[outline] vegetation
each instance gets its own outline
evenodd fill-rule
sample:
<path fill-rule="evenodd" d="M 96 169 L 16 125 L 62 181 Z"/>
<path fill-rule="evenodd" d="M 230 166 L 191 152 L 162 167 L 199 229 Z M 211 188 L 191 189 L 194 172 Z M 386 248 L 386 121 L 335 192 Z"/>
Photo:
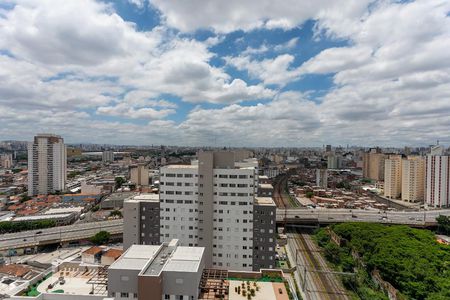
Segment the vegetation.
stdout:
<path fill-rule="evenodd" d="M 121 177 L 115 177 L 115 188 L 117 189 L 121 187 L 126 181 L 125 178 Z"/>
<path fill-rule="evenodd" d="M 111 212 L 109 216 L 112 217 L 118 216 L 116 217 L 122 218 L 122 214 L 119 210 L 115 210 Z"/>
<path fill-rule="evenodd" d="M 110 233 L 106 231 L 100 231 L 91 238 L 91 242 L 97 245 L 102 245 L 108 243 L 108 242 L 110 238 Z"/>
<path fill-rule="evenodd" d="M 331 242 L 325 229 L 320 229 L 316 235 L 316 239 L 320 246 L 324 248 L 326 258 L 342 271 L 350 272 L 356 270 L 357 275 L 353 277 L 347 277 L 342 281 L 348 289 L 354 291 L 362 299 L 388 299 L 385 295 L 375 287 L 370 275 L 373 270 L 378 270 L 383 280 L 389 282 L 400 292 L 399 299 L 450 299 L 450 246 L 442 245 L 436 242 L 434 234 L 427 230 L 413 229 L 406 226 L 386 226 L 379 224 L 357 223 L 345 223 L 332 226 L 333 231 L 346 241 L 343 246 L 339 247 Z M 352 255 L 352 249 L 360 256 L 359 262 Z"/>
<path fill-rule="evenodd" d="M 27 230 L 31 230 L 48 228 L 56 226 L 56 222 L 53 220 L 42 220 L 38 221 L 26 221 L 16 222 L 8 221 L 0 222 L 0 234 L 9 233 L 13 233 Z"/>
<path fill-rule="evenodd" d="M 440 216 L 436 218 L 436 220 L 438 224 L 438 233 L 449 235 L 450 233 L 450 217 L 441 215 Z"/>
<path fill-rule="evenodd" d="M 19 201 L 21 202 L 19 203 L 22 203 L 32 199 L 31 197 L 26 194 L 25 194 L 23 195 L 22 195 Z"/>
<path fill-rule="evenodd" d="M 91 211 L 94 212 L 98 211 L 100 208 L 100 206 L 98 205 L 96 205 L 92 207 Z"/>
<path fill-rule="evenodd" d="M 336 188 L 350 190 L 351 188 L 351 186 L 349 182 L 347 181 L 342 181 L 336 184 Z"/>
<path fill-rule="evenodd" d="M 314 196 L 314 193 L 311 191 L 307 191 L 309 192 L 306 192 L 305 196 L 310 199 Z"/>
<path fill-rule="evenodd" d="M 71 179 L 77 176 L 83 174 L 79 171 L 71 171 L 67 176 L 68 179 Z"/>

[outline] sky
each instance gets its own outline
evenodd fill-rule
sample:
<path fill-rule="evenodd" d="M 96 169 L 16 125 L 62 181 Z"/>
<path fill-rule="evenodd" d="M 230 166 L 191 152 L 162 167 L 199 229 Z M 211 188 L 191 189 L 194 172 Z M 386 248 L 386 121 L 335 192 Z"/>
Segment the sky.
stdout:
<path fill-rule="evenodd" d="M 375 146 L 425 146 L 439 141 L 450 145 L 450 0 L 391 1 L 355 0 L 279 0 L 183 0 L 126 0 L 106 1 L 84 0 L 1 0 L 0 5 L 0 139 L 31 140 L 36 133 L 58 133 L 69 143 L 96 143 L 146 145 L 307 147 L 325 144 Z"/>

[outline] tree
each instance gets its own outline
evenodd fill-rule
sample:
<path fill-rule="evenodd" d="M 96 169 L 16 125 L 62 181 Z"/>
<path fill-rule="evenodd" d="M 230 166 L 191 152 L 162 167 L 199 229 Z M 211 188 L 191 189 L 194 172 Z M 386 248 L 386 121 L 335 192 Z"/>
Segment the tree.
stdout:
<path fill-rule="evenodd" d="M 438 230 L 440 233 L 449 234 L 450 234 L 450 217 L 441 215 L 437 217 L 436 220 L 438 224 Z"/>
<path fill-rule="evenodd" d="M 116 217 L 122 218 L 122 214 L 119 210 L 115 210 L 111 212 L 109 216 L 112 217 L 118 216 Z"/>
<path fill-rule="evenodd" d="M 110 233 L 106 231 L 101 231 L 96 234 L 90 239 L 92 243 L 97 244 L 95 245 L 100 245 L 105 244 L 109 241 L 110 237 Z"/>
<path fill-rule="evenodd" d="M 123 177 L 116 177 L 115 180 L 115 188 L 117 189 L 121 187 L 126 181 Z"/>
<path fill-rule="evenodd" d="M 306 193 L 306 197 L 310 199 L 313 197 L 314 193 L 310 191 L 309 191 L 307 192 Z"/>

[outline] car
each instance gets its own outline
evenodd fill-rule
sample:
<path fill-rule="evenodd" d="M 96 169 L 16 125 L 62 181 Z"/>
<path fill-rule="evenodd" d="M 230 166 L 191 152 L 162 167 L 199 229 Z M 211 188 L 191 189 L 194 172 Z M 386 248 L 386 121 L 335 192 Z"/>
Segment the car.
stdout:
<path fill-rule="evenodd" d="M 352 214 L 352 218 L 357 218 L 357 215 Z"/>
<path fill-rule="evenodd" d="M 299 218 L 298 214 L 297 216 L 296 214 L 295 218 Z"/>
<path fill-rule="evenodd" d="M 409 217 L 409 220 L 414 220 L 414 217 Z"/>
<path fill-rule="evenodd" d="M 25 237 L 23 240 L 24 242 L 28 240 L 26 239 Z"/>
<path fill-rule="evenodd" d="M 416 218 L 416 221 L 422 221 L 422 219 L 418 218 Z"/>
<path fill-rule="evenodd" d="M 37 234 L 42 234 L 42 231 L 38 231 L 38 232 L 35 233 Z"/>

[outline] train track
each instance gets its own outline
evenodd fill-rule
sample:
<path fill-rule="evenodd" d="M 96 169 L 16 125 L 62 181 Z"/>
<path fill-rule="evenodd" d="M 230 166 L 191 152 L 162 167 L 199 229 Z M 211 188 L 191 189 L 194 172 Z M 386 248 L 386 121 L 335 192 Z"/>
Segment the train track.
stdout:
<path fill-rule="evenodd" d="M 297 265 L 299 271 L 302 275 L 304 280 L 306 281 L 305 286 L 305 291 L 309 299 L 316 299 L 320 300 L 324 299 L 333 300 L 349 299 L 345 291 L 332 273 L 327 273 L 329 270 L 324 260 L 321 256 L 316 246 L 309 236 L 297 232 L 293 236 L 296 248 L 298 251 L 297 255 L 301 255 L 301 264 Z"/>
<path fill-rule="evenodd" d="M 273 199 L 275 203 L 278 208 L 290 208 L 291 206 L 288 197 L 285 192 L 285 190 L 288 178 L 287 176 L 283 176 L 275 183 L 273 195 Z"/>

